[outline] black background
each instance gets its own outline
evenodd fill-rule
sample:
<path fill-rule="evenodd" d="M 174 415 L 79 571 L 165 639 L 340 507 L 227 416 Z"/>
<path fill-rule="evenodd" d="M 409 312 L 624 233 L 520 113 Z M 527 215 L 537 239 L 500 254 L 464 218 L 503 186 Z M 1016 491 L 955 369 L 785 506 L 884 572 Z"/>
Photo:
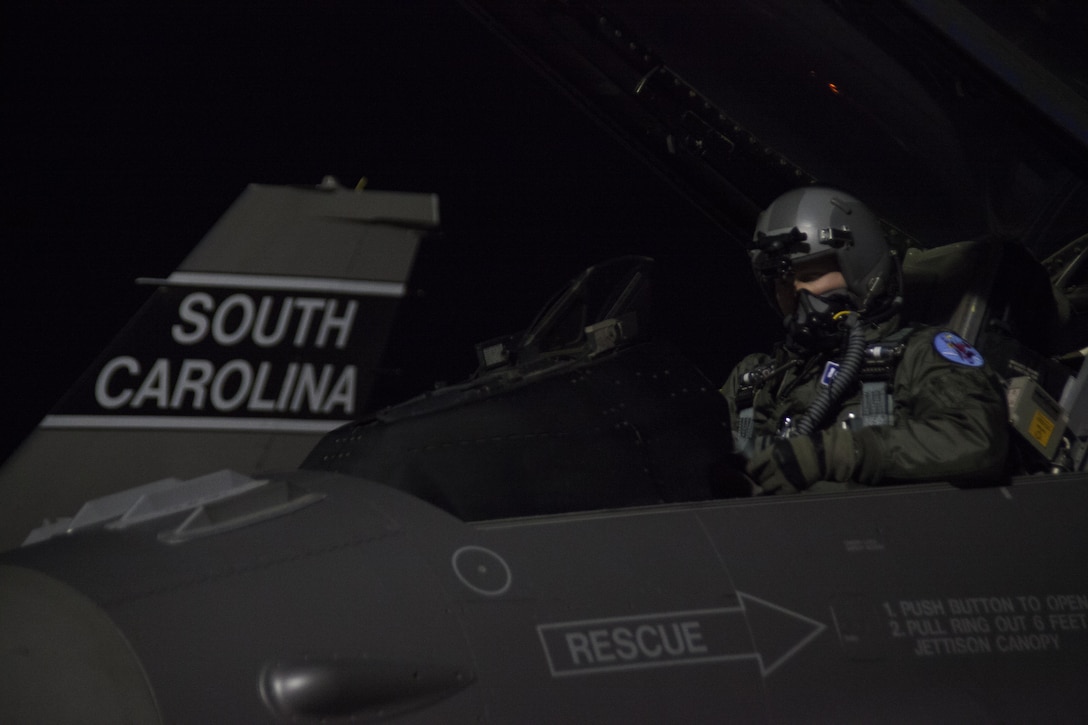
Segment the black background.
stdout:
<path fill-rule="evenodd" d="M 648 254 L 659 261 L 657 304 L 672 338 L 718 383 L 742 354 L 774 337 L 777 325 L 750 278 L 743 251 L 684 199 L 594 123 L 453 1 L 403 0 L 393 3 L 353 2 L 169 3 L 10 0 L 2 6 L 1 112 L 4 125 L 2 211 L 3 275 L 3 436 L 0 458 L 11 452 L 139 307 L 151 290 L 132 284 L 135 276 L 166 277 L 248 183 L 316 184 L 328 173 L 351 187 L 363 176 L 372 189 L 439 193 L 444 234 L 424 243 L 383 369 L 375 404 L 391 402 L 440 381 L 464 378 L 475 367 L 474 343 L 523 328 L 557 288 L 587 265 L 618 254 Z"/>

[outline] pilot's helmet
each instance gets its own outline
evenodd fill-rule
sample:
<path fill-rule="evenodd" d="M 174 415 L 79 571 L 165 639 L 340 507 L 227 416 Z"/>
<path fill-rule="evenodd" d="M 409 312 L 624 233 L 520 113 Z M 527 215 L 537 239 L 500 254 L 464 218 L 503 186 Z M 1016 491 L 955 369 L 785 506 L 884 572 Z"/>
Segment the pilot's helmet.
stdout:
<path fill-rule="evenodd" d="M 791 279 L 795 268 L 829 262 L 834 259 L 846 282 L 848 295 L 856 310 L 879 308 L 888 292 L 895 287 L 896 263 L 885 233 L 878 219 L 863 203 L 848 193 L 826 187 L 812 186 L 792 190 L 778 197 L 759 216 L 754 234 L 751 255 L 754 270 L 770 301 L 777 306 L 774 287 L 778 279 Z"/>

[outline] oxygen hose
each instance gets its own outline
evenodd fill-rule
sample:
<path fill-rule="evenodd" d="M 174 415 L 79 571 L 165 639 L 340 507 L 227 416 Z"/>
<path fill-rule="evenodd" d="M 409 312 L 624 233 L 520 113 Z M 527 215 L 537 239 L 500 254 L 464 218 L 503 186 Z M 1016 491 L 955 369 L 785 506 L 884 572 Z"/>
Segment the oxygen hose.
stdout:
<path fill-rule="evenodd" d="M 838 314 L 845 317 L 844 324 L 848 331 L 848 336 L 846 349 L 838 370 L 830 384 L 821 388 L 815 399 L 799 420 L 789 431 L 789 436 L 810 435 L 819 428 L 833 405 L 841 398 L 843 394 L 856 380 L 864 355 L 866 344 L 858 315 L 850 312 L 843 312 Z"/>

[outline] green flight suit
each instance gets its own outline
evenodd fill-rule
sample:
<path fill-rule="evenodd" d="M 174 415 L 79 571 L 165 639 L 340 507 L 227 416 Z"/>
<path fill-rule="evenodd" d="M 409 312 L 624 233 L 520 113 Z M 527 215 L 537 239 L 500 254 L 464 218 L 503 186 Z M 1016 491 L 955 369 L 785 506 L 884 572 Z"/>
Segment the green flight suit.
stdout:
<path fill-rule="evenodd" d="M 864 425 L 862 413 L 862 385 L 859 378 L 844 394 L 812 437 L 820 436 L 821 456 L 827 456 L 818 481 L 806 489 L 812 491 L 834 491 L 852 487 L 930 481 L 973 482 L 992 481 L 1003 475 L 1008 442 L 1007 409 L 1002 383 L 986 366 L 972 367 L 952 354 L 950 360 L 939 351 L 937 339 L 944 331 L 922 326 L 911 331 L 902 342 L 903 347 L 890 382 L 893 417 L 891 424 Z M 729 404 L 735 440 L 740 426 L 740 410 L 751 406 L 751 455 L 772 444 L 785 419 L 796 420 L 810 405 L 822 383 L 827 362 L 841 356 L 841 350 L 799 357 L 780 344 L 773 357 L 765 354 L 749 355 L 735 367 L 721 391 Z M 870 346 L 893 336 L 898 326 L 897 319 L 865 330 L 865 339 Z M 755 369 L 776 369 L 789 366 L 757 386 L 742 386 L 741 376 Z"/>

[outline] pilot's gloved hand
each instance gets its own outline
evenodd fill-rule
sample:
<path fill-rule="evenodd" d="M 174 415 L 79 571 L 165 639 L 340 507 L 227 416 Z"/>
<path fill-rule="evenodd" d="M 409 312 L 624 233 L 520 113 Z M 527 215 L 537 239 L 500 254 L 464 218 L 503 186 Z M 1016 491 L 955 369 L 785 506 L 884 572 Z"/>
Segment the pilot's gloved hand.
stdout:
<path fill-rule="evenodd" d="M 805 490 L 818 480 L 848 480 L 855 467 L 856 459 L 852 437 L 848 431 L 833 429 L 810 436 L 801 436 L 776 440 L 773 445 L 754 455 L 747 463 L 746 471 L 763 490 L 763 494 L 794 493 Z"/>
<path fill-rule="evenodd" d="M 746 471 L 762 490 L 761 495 L 796 493 L 808 487 L 812 481 L 817 480 L 821 469 L 815 447 L 810 437 L 799 437 L 791 439 L 780 439 L 751 457 L 746 466 Z M 793 449 L 800 450 L 800 457 Z"/>

